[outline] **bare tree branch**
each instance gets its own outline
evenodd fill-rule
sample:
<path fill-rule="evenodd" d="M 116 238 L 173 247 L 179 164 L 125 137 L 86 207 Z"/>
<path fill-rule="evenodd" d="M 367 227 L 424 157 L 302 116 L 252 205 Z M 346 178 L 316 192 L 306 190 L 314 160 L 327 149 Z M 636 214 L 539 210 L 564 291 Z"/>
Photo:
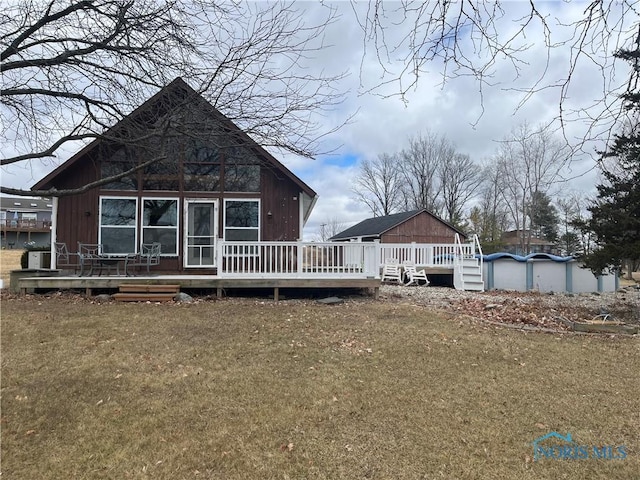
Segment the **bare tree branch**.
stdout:
<path fill-rule="evenodd" d="M 518 110 L 534 96 L 543 92 L 553 92 L 557 100 L 557 113 L 554 121 L 558 122 L 567 142 L 581 146 L 589 139 L 600 138 L 607 140 L 624 110 L 619 95 L 626 87 L 616 76 L 614 52 L 632 44 L 640 26 L 640 13 L 635 0 L 591 0 L 580 12 L 572 2 L 546 2 L 535 0 L 523 2 L 464 0 L 453 2 L 448 0 L 388 2 L 381 0 L 369 0 L 364 8 L 355 0 L 351 0 L 352 8 L 363 33 L 363 54 L 361 65 L 370 59 L 376 61 L 380 69 L 380 76 L 377 80 L 361 68 L 361 89 L 385 97 L 400 97 L 404 103 L 423 77 L 437 71 L 445 84 L 461 77 L 471 77 L 476 80 L 481 106 L 484 112 L 484 93 L 487 88 L 498 88 L 520 92 L 522 96 Z M 582 67 L 594 68 L 600 75 L 589 80 L 601 83 L 602 95 L 585 108 L 575 109 L 571 102 L 575 84 L 581 80 Z M 567 131 L 567 122 L 580 122 L 586 131 L 581 139 L 569 138 Z M 497 73 L 504 79 L 506 67 L 512 71 L 512 78 L 500 84 Z M 544 57 L 530 58 L 534 47 L 545 52 Z M 558 62 L 565 62 L 561 72 L 558 67 Z M 519 85 L 511 85 L 515 79 Z"/>
<path fill-rule="evenodd" d="M 68 3 L 62 0 L 9 0 L 0 15 L 1 66 L 3 73 L 3 91 L 0 100 L 0 120 L 8 127 L 2 134 L 1 166 L 62 156 L 65 151 L 78 148 L 72 142 L 94 138 L 112 139 L 110 129 L 151 96 L 179 76 L 261 145 L 309 157 L 322 153 L 321 140 L 343 124 L 322 131 L 318 117 L 342 103 L 344 93 L 336 90 L 335 84 L 344 74 L 319 71 L 313 57 L 326 46 L 323 39 L 324 29 L 335 20 L 335 8 L 323 7 L 324 16 L 315 23 L 306 22 L 293 3 L 269 3 L 211 2 L 203 0 L 95 0 Z"/>

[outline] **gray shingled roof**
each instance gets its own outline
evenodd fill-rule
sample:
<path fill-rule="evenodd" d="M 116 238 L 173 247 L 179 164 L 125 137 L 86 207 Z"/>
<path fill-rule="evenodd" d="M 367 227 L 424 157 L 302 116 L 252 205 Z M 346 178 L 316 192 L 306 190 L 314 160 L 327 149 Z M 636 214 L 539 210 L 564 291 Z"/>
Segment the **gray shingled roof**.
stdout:
<path fill-rule="evenodd" d="M 10 196 L 0 196 L 0 210 L 13 212 L 14 211 L 24 212 L 43 211 L 52 211 L 52 202 L 50 198 L 45 199 L 32 197 Z"/>
<path fill-rule="evenodd" d="M 339 240 L 357 237 L 366 237 L 379 236 L 383 233 L 407 220 L 423 211 L 420 209 L 412 211 L 371 218 L 365 220 L 333 236 L 330 240 Z"/>

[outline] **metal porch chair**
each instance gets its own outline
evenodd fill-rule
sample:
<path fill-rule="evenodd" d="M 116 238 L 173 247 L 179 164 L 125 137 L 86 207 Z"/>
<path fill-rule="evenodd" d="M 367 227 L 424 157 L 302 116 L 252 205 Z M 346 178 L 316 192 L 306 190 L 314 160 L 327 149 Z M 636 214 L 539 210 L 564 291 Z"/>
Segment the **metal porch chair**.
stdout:
<path fill-rule="evenodd" d="M 56 258 L 56 268 L 66 270 L 66 269 L 74 271 L 74 274 L 81 266 L 79 253 L 75 252 L 69 252 L 67 245 L 63 242 L 54 242 L 54 246 Z"/>

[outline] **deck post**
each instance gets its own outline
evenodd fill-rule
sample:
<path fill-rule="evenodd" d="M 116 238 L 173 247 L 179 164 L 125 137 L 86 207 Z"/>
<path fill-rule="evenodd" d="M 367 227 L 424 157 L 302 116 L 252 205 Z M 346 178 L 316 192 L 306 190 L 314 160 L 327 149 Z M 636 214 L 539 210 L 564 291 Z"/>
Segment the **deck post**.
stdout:
<path fill-rule="evenodd" d="M 218 275 L 222 275 L 224 273 L 223 268 L 223 263 L 224 241 L 217 239 L 217 244 L 216 249 L 217 253 L 216 258 L 216 268 L 219 273 L 218 274 Z"/>
<path fill-rule="evenodd" d="M 296 248 L 295 246 L 296 252 L 296 275 L 300 275 L 303 271 L 303 267 L 304 255 L 306 254 L 305 249 L 302 242 L 298 240 L 296 243 Z"/>
<path fill-rule="evenodd" d="M 275 286 L 273 290 L 274 301 L 277 302 L 279 301 L 279 287 Z"/>

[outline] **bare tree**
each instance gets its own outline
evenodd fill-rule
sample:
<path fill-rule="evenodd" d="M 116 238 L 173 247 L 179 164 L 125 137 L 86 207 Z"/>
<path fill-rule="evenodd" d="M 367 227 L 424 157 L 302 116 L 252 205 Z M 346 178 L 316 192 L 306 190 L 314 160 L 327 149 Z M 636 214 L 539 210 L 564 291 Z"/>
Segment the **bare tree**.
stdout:
<path fill-rule="evenodd" d="M 478 202 L 472 209 L 469 217 L 473 231 L 478 235 L 484 251 L 491 253 L 502 248 L 501 238 L 503 233 L 509 228 L 509 213 L 507 209 L 505 200 L 502 194 L 502 182 L 500 174 L 495 163 L 490 163 L 483 167 L 482 172 L 483 183 L 480 188 L 480 193 Z"/>
<path fill-rule="evenodd" d="M 353 188 L 356 199 L 363 203 L 370 209 L 374 216 L 383 216 L 396 212 L 402 204 L 402 190 L 401 174 L 397 157 L 387 154 L 380 154 L 376 160 L 364 159 L 360 165 L 360 171 Z"/>
<path fill-rule="evenodd" d="M 434 70 L 441 73 L 443 84 L 459 77 L 473 77 L 477 83 L 481 102 L 487 88 L 517 89 L 522 94 L 522 103 L 539 92 L 553 92 L 557 99 L 557 116 L 563 126 L 571 119 L 583 121 L 585 112 L 569 108 L 568 102 L 571 97 L 572 85 L 578 81 L 582 67 L 596 68 L 594 79 L 601 85 L 602 95 L 595 100 L 588 115 L 586 136 L 610 136 L 616 120 L 625 110 L 617 94 L 625 91 L 626 85 L 616 79 L 613 52 L 632 45 L 640 25 L 636 0 L 595 0 L 579 4 L 584 7 L 580 10 L 571 2 L 562 3 L 537 0 L 525 2 L 461 0 L 453 2 L 448 0 L 387 2 L 383 0 L 370 0 L 363 5 L 353 0 L 351 5 L 363 34 L 363 62 L 370 58 L 379 63 L 381 72 L 372 85 L 366 82 L 373 77 L 369 66 L 366 75 L 361 71 L 361 81 L 364 89 L 384 96 L 399 95 L 404 101 L 422 77 Z M 496 72 L 510 70 L 509 81 L 520 80 L 520 86 L 500 84 Z M 542 47 L 547 57 L 541 62 L 530 62 L 533 47 Z M 558 72 L 558 62 L 563 62 L 564 68 Z"/>
<path fill-rule="evenodd" d="M 402 150 L 400 155 L 402 164 L 400 168 L 403 178 L 403 190 L 407 205 L 409 209 L 419 209 L 423 208 L 437 214 L 441 212 L 442 205 L 440 196 L 442 188 L 439 174 L 443 165 L 452 162 L 456 154 L 454 148 L 447 139 L 432 132 L 428 131 L 409 139 L 409 147 Z"/>
<path fill-rule="evenodd" d="M 332 217 L 330 218 L 326 218 L 321 224 L 318 232 L 317 237 L 320 242 L 324 242 L 329 240 L 331 238 L 346 229 L 345 223 L 340 221 L 337 217 Z"/>
<path fill-rule="evenodd" d="M 2 136 L 2 166 L 35 161 L 47 162 L 95 138 L 122 141 L 134 146 L 149 136 L 161 137 L 170 129 L 180 128 L 175 117 L 164 116 L 151 132 L 145 130 L 143 139 L 131 124 L 116 131 L 110 129 L 153 94 L 179 76 L 260 144 L 310 157 L 317 153 L 323 133 L 312 115 L 337 105 L 344 97 L 333 89 L 341 74 L 328 74 L 311 70 L 313 53 L 323 49 L 323 31 L 335 18 L 335 10 L 325 6 L 325 16 L 314 24 L 307 23 L 291 3 L 208 2 L 203 0 L 85 0 L 74 2 L 59 0 L 10 0 L 4 3 L 0 16 L 0 59 L 3 76 L 0 119 L 5 127 Z M 76 193 L 81 190 L 33 192 L 2 186 L 0 192 L 21 195 L 62 195 Z M 149 162 L 167 159 L 162 151 Z M 114 178 L 103 178 L 91 187 L 110 182 Z M 128 138 L 120 138 L 126 129 Z"/>
<path fill-rule="evenodd" d="M 497 167 L 502 183 L 502 188 L 501 192 L 515 228 L 518 232 L 520 248 L 527 253 L 530 249 L 531 239 L 531 225 L 532 213 L 531 208 L 537 195 L 541 193 L 548 194 L 551 188 L 561 182 L 560 172 L 570 159 L 568 150 L 564 144 L 556 139 L 547 131 L 540 128 L 535 130 L 526 124 L 516 127 L 509 137 L 502 141 L 496 159 Z"/>
<path fill-rule="evenodd" d="M 440 177 L 442 204 L 442 215 L 444 219 L 456 226 L 461 226 L 464 220 L 463 212 L 465 207 L 476 195 L 482 183 L 481 170 L 471 159 L 468 155 L 456 154 L 447 161 L 440 165 L 439 177 Z"/>
<path fill-rule="evenodd" d="M 447 221 L 460 226 L 463 222 L 463 213 L 465 208 L 476 193 L 482 181 L 479 169 L 468 156 L 456 153 L 454 146 L 446 137 L 428 131 L 408 139 L 409 146 L 395 155 L 383 154 L 375 161 L 366 161 L 362 163 L 354 191 L 358 200 L 367 205 L 376 216 L 389 214 L 399 210 L 426 209 L 435 214 L 444 216 Z"/>

